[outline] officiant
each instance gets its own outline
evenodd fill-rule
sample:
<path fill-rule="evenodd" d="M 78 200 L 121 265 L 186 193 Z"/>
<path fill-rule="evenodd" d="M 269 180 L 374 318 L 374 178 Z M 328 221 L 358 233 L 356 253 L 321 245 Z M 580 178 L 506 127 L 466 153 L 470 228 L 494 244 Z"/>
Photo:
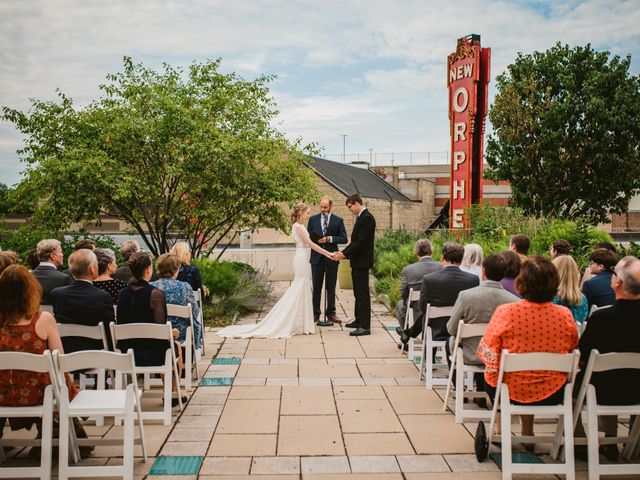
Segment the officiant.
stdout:
<path fill-rule="evenodd" d="M 312 250 L 310 260 L 312 271 L 314 321 L 321 326 L 330 326 L 336 323 L 340 325 L 341 321 L 336 317 L 335 292 L 339 262 L 331 260 Z M 331 199 L 325 196 L 320 200 L 320 213 L 311 216 L 308 222 L 308 230 L 311 239 L 329 252 L 338 252 L 338 244 L 344 244 L 348 241 L 343 219 L 331 212 L 333 203 Z M 324 317 L 321 322 L 321 296 L 324 285 L 326 289 L 326 293 Z"/>

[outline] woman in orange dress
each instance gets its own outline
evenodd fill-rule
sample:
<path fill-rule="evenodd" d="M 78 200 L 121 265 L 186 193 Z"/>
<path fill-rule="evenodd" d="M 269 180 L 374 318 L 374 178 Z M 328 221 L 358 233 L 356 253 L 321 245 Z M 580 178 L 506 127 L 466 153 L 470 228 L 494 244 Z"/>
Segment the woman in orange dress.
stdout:
<path fill-rule="evenodd" d="M 559 286 L 558 272 L 553 264 L 543 256 L 531 256 L 523 265 L 520 273 L 515 282 L 515 287 L 525 300 L 518 302 L 499 306 L 493 314 L 477 350 L 477 355 L 485 363 L 485 379 L 489 395 L 494 396 L 498 378 L 502 350 L 506 349 L 511 353 L 528 353 L 532 352 L 571 353 L 578 346 L 578 334 L 571 312 L 565 307 L 551 303 Z M 502 381 L 508 386 L 512 404 L 536 404 L 540 405 L 561 403 L 563 399 L 563 388 L 567 381 L 567 375 L 561 372 L 543 371 L 506 372 Z M 522 416 L 522 434 L 526 436 L 533 435 L 533 416 Z"/>
<path fill-rule="evenodd" d="M 25 267 L 20 265 L 11 265 L 4 270 L 0 276 L 0 351 L 23 352 L 37 354 L 41 354 L 46 350 L 58 350 L 62 353 L 63 349 L 60 337 L 54 317 L 50 313 L 39 311 L 42 288 L 39 283 Z M 42 405 L 45 387 L 50 384 L 49 374 L 17 370 L 1 370 L 0 375 L 0 406 L 23 406 Z M 12 429 L 31 428 L 34 423 L 40 428 L 38 419 L 13 418 L 9 420 Z M 70 400 L 79 393 L 67 375 L 67 384 Z M 0 433 L 6 419 L 1 419 Z"/>

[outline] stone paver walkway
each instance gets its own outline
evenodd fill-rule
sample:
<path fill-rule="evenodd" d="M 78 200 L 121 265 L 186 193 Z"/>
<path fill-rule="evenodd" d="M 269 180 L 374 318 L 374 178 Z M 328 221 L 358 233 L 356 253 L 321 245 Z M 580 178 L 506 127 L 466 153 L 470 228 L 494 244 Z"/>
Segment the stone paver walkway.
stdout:
<path fill-rule="evenodd" d="M 340 327 L 318 328 L 316 335 L 298 336 L 283 340 L 259 339 L 221 339 L 212 329 L 206 333 L 206 357 L 200 363 L 203 381 L 189 393 L 190 399 L 184 411 L 175 415 L 173 426 L 145 423 L 150 459 L 143 463 L 140 447 L 136 447 L 136 479 L 290 479 L 318 480 L 323 479 L 490 480 L 502 478 L 493 461 L 477 462 L 473 453 L 474 423 L 457 425 L 452 414 L 442 410 L 443 390 L 428 391 L 417 378 L 417 367 L 399 352 L 393 328 L 398 324 L 382 304 L 373 303 L 372 336 L 350 337 L 347 330 Z M 121 447 L 98 447 L 85 464 L 121 464 Z M 345 321 L 353 315 L 353 292 L 337 290 L 338 316 Z M 89 427 L 89 434 L 111 437 L 122 433 L 122 427 Z M 24 451 L 14 455 L 11 465 L 28 461 Z M 261 314 L 242 318 L 242 323 L 259 321 Z M 287 284 L 279 283 L 277 293 L 282 293 Z M 586 478 L 586 472 L 579 470 L 577 478 Z"/>

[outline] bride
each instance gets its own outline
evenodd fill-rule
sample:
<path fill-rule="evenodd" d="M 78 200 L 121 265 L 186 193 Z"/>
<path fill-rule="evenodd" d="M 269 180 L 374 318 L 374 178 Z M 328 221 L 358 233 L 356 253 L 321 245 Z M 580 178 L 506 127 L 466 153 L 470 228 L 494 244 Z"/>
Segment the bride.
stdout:
<path fill-rule="evenodd" d="M 293 260 L 294 278 L 290 286 L 284 294 L 265 317 L 258 324 L 240 325 L 233 325 L 220 330 L 217 334 L 224 337 L 248 338 L 252 337 L 265 338 L 285 338 L 293 335 L 315 333 L 315 328 L 312 301 L 312 284 L 310 259 L 310 248 L 331 259 L 331 254 L 311 241 L 305 224 L 309 218 L 310 208 L 306 203 L 298 203 L 295 207 L 291 217 L 293 223 L 291 233 L 296 245 L 296 250 Z"/>

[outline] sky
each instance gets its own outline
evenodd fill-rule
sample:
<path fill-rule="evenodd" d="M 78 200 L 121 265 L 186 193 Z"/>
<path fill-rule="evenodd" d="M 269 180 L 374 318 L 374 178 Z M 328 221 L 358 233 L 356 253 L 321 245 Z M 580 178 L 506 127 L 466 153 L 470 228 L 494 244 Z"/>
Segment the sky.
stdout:
<path fill-rule="evenodd" d="M 481 35 L 482 46 L 492 49 L 490 104 L 495 94 L 494 79 L 521 53 L 544 51 L 559 41 L 573 46 L 590 43 L 593 48 L 621 56 L 632 55 L 631 73 L 640 73 L 640 0 L 545 1 L 323 0 L 191 0 L 175 1 L 147 0 L 0 0 L 0 105 L 27 110 L 30 98 L 53 101 L 58 87 L 80 107 L 99 97 L 98 85 L 104 82 L 107 74 L 121 71 L 124 55 L 153 68 L 160 68 L 163 62 L 186 67 L 194 61 L 221 58 L 223 71 L 234 71 L 249 81 L 263 74 L 278 76 L 271 84 L 271 92 L 280 112 L 275 126 L 291 139 L 300 138 L 306 143 L 315 142 L 324 156 L 343 153 L 343 143 L 347 154 L 362 153 L 447 151 L 449 146 L 446 75 L 446 56 L 455 50 L 457 38 L 473 33 Z M 22 145 L 21 136 L 10 123 L 0 121 L 0 183 L 16 184 L 24 167 L 16 152 Z"/>

